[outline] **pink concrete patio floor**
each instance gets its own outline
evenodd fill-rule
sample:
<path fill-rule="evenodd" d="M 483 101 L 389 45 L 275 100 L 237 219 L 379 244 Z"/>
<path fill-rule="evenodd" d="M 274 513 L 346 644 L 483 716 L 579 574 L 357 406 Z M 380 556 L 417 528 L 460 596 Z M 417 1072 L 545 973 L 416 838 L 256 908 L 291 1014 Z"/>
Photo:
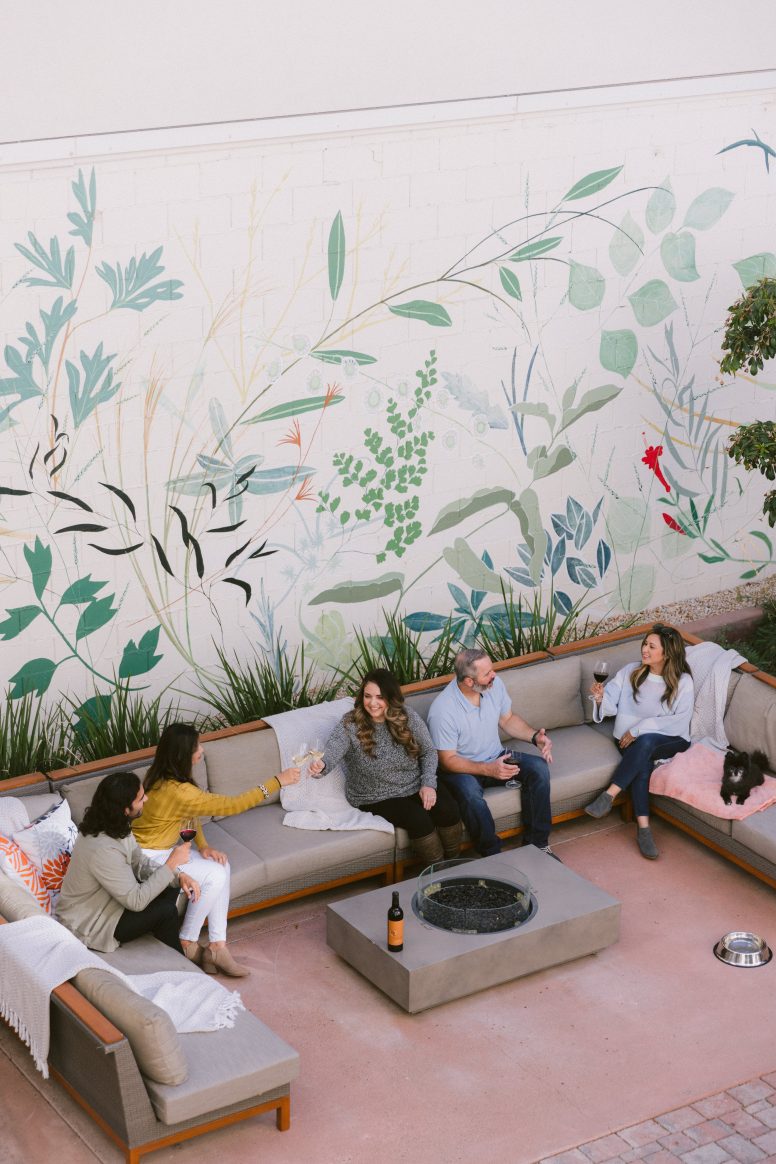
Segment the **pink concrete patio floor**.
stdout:
<path fill-rule="evenodd" d="M 712 945 L 728 929 L 752 929 L 776 944 L 776 902 L 773 891 L 661 821 L 654 826 L 662 858 L 648 863 L 636 851 L 633 827 L 613 818 L 599 822 L 580 820 L 557 828 L 552 843 L 567 865 L 622 900 L 622 939 L 602 953 L 409 1017 L 333 954 L 325 944 L 325 903 L 338 895 L 314 897 L 232 923 L 231 941 L 254 972 L 241 988 L 247 1005 L 301 1052 L 301 1076 L 292 1089 L 291 1131 L 278 1134 L 269 1115 L 151 1155 L 148 1164 L 179 1164 L 184 1158 L 226 1163 L 261 1160 L 279 1164 L 381 1164 L 470 1161 L 521 1164 L 553 1159 L 554 1163 L 650 1158 L 656 1164 L 677 1158 L 695 1164 L 776 1158 L 776 1041 L 774 1035 L 776 961 L 758 970 L 734 970 L 713 958 Z M 0 1035 L 0 1158 L 7 1164 L 56 1158 L 59 1163 L 120 1160 L 120 1155 L 56 1085 L 25 1079 L 34 1075 L 29 1058 L 12 1035 Z"/>

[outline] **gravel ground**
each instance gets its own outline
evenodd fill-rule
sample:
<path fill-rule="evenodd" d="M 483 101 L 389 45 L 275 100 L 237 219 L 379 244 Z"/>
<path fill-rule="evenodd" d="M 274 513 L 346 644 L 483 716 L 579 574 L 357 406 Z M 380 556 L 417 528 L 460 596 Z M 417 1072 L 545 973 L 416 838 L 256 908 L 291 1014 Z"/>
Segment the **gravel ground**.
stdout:
<path fill-rule="evenodd" d="M 759 606 L 767 599 L 776 600 L 776 573 L 766 578 L 752 581 L 727 590 L 723 590 L 685 600 L 654 607 L 634 614 L 633 621 L 637 624 L 656 621 L 661 621 L 673 625 L 680 625 L 746 607 Z M 600 626 L 600 633 L 615 629 L 624 622 L 621 616 L 605 619 Z"/>

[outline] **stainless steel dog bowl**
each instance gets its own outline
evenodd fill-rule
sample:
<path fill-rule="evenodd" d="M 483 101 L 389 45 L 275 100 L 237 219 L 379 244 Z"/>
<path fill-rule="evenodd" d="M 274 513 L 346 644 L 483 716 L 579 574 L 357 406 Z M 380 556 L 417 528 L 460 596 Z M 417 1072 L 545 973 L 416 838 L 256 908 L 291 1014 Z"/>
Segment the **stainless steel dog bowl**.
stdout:
<path fill-rule="evenodd" d="M 743 931 L 733 931 L 723 936 L 714 947 L 714 953 L 717 958 L 727 964 L 738 967 L 756 967 L 765 965 L 772 959 L 772 951 L 761 937 L 751 932 Z"/>

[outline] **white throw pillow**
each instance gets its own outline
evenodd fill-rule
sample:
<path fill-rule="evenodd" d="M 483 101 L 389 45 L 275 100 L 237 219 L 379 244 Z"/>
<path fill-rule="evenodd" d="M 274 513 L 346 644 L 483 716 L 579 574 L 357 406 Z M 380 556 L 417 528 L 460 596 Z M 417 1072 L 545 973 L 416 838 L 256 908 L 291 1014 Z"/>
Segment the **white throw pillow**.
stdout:
<path fill-rule="evenodd" d="M 25 828 L 30 822 L 27 809 L 22 799 L 10 796 L 0 796 L 0 835 L 10 838 L 17 831 Z"/>
<path fill-rule="evenodd" d="M 60 889 L 63 878 L 68 866 L 71 852 L 78 834 L 77 829 L 72 820 L 68 803 L 63 800 L 27 827 L 15 833 L 12 839 L 39 870 L 46 887 L 57 894 Z"/>

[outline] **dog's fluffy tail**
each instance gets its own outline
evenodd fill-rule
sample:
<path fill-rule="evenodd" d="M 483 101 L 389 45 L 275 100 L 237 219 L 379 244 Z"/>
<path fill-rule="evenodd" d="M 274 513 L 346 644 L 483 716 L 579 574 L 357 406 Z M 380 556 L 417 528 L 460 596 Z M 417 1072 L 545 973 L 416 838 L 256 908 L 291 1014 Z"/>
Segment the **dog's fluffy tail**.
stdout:
<path fill-rule="evenodd" d="M 762 769 L 770 770 L 770 762 L 767 756 L 761 751 L 757 750 L 752 753 L 752 760 Z"/>

